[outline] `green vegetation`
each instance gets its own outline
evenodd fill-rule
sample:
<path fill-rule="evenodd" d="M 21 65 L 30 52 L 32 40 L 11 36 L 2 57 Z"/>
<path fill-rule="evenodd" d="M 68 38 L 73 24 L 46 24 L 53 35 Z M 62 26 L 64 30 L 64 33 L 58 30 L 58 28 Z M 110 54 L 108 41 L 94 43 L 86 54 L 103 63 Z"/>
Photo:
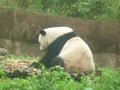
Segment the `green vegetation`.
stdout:
<path fill-rule="evenodd" d="M 0 7 L 4 7 L 16 9 L 31 11 L 43 13 L 52 14 L 68 16 L 81 18 L 85 19 L 100 20 L 104 20 L 120 22 L 120 0 L 0 0 Z"/>
<path fill-rule="evenodd" d="M 46 69 L 43 65 L 42 67 L 41 65 L 42 73 L 43 74 L 30 76 L 26 78 L 9 78 L 5 75 L 4 71 L 0 70 L 0 90 L 120 90 L 120 70 L 119 68 L 117 69 L 105 67 L 101 68 L 98 69 L 102 70 L 102 75 L 100 76 L 91 75 L 87 76 L 82 76 L 80 82 L 73 80 L 69 74 L 64 71 L 64 69 L 58 66 L 54 67 L 50 69 Z M 16 60 L 20 58 L 21 60 L 25 58 L 30 59 L 30 60 L 34 58 L 33 57 L 23 56 L 25 57 L 19 56 L 17 56 L 9 55 L 10 58 Z M 5 57 L 8 58 L 8 56 Z M 38 59 L 37 57 L 36 59 Z"/>

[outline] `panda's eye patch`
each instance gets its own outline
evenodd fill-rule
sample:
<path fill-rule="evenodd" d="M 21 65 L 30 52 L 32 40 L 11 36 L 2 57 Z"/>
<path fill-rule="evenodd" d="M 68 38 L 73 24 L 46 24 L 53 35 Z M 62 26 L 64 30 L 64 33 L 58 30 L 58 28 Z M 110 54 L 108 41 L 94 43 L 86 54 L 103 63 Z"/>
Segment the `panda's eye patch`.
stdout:
<path fill-rule="evenodd" d="M 40 30 L 40 34 L 42 35 L 46 35 L 46 32 L 44 30 Z"/>

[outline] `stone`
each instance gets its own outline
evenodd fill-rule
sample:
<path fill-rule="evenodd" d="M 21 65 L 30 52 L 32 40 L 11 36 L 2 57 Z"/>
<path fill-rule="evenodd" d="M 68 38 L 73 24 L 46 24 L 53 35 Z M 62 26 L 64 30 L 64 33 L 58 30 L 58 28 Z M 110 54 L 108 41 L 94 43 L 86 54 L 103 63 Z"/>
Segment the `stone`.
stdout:
<path fill-rule="evenodd" d="M 5 56 L 8 52 L 6 49 L 2 48 L 0 48 L 0 56 Z"/>

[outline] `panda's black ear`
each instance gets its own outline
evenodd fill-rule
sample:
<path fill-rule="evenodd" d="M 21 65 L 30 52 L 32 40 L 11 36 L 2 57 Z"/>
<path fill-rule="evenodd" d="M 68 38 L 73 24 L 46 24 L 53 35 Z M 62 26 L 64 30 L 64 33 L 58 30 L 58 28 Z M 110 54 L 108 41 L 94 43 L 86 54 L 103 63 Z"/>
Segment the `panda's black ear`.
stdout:
<path fill-rule="evenodd" d="M 46 35 L 46 32 L 44 30 L 40 30 L 40 34 L 42 35 Z"/>

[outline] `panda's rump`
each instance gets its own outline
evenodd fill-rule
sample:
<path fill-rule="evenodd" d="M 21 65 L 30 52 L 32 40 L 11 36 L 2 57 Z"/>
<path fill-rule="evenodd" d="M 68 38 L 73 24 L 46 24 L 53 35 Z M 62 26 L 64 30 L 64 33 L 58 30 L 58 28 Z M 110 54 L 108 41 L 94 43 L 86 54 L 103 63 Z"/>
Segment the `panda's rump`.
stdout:
<path fill-rule="evenodd" d="M 93 60 L 92 52 L 91 51 L 87 44 L 79 37 L 75 37 L 73 38 L 72 38 L 66 42 L 66 43 L 58 56 L 59 57 L 61 57 L 64 61 L 64 66 L 66 70 L 67 71 L 71 73 L 76 72 L 85 72 L 90 71 L 94 69 Z"/>

